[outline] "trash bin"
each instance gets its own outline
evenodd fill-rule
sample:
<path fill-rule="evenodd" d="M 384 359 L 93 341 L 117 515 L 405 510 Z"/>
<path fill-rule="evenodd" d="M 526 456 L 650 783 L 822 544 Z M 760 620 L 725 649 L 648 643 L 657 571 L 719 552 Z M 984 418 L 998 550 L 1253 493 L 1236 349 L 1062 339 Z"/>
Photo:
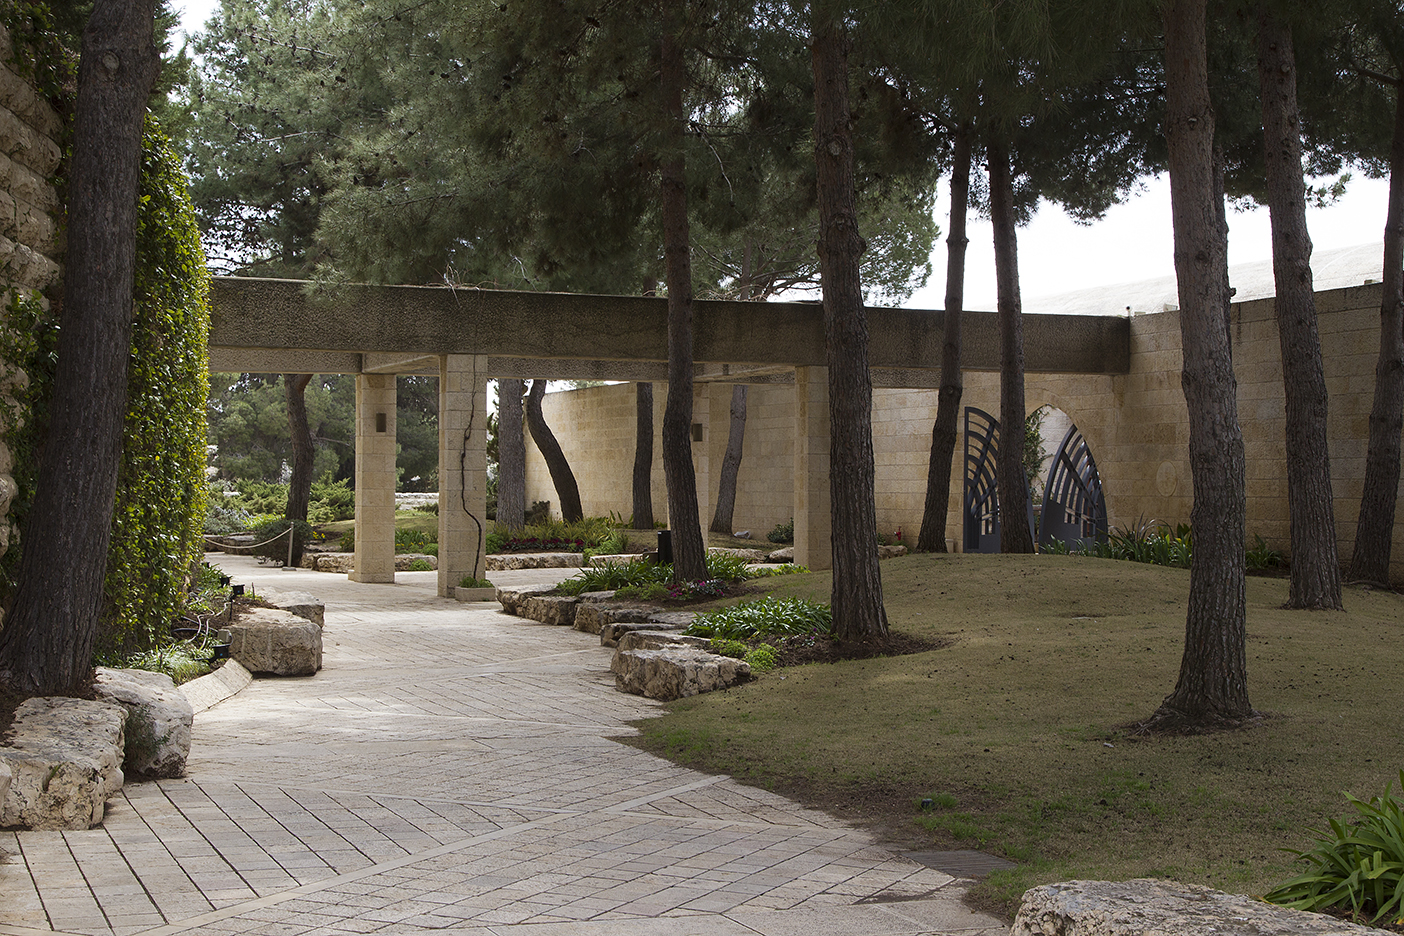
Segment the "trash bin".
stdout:
<path fill-rule="evenodd" d="M 671 531 L 666 529 L 657 531 L 657 561 L 661 564 L 673 564 L 673 557 L 671 539 Z"/>

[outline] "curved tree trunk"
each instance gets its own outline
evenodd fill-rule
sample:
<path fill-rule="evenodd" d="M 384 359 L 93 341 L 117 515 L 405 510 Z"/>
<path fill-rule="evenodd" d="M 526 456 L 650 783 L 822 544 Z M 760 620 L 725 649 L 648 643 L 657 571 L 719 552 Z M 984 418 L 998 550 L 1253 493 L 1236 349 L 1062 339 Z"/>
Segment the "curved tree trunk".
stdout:
<path fill-rule="evenodd" d="M 1404 87 L 1395 86 L 1396 107 L 1390 157 L 1390 188 L 1384 242 L 1383 294 L 1380 315 L 1380 346 L 1370 420 L 1364 482 L 1353 551 L 1348 578 L 1388 586 L 1393 532 L 1401 463 L 1401 433 L 1404 429 L 1404 271 L 1404 159 Z"/>
<path fill-rule="evenodd" d="M 690 259 L 690 239 L 683 146 L 686 116 L 682 99 L 686 76 L 679 34 L 683 25 L 683 0 L 665 0 L 660 67 L 661 90 L 667 125 L 667 154 L 661 161 L 661 209 L 664 243 L 668 315 L 668 392 L 662 431 L 663 454 L 676 581 L 691 581 L 706 578 L 706 557 L 692 455 L 691 429 L 693 384 L 692 315 L 693 286 Z"/>
<path fill-rule="evenodd" d="M 305 391 L 312 378 L 312 374 L 284 374 L 285 396 L 291 445 L 292 463 L 287 504 L 285 515 L 290 521 L 307 522 L 313 466 L 315 454 L 306 409 Z M 304 544 L 301 536 L 293 533 L 290 563 L 294 568 L 300 566 Z"/>
<path fill-rule="evenodd" d="M 1000 346 L 1000 430 L 997 471 L 1001 553 L 1031 553 L 1035 551 L 1026 508 L 1028 493 L 1024 462 L 1025 391 L 1021 301 L 1018 270 L 1016 221 L 1013 203 L 1013 184 L 1009 152 L 1003 143 L 992 137 L 986 144 L 987 163 L 989 168 L 991 218 L 993 223 L 997 287 L 997 310 Z"/>
<path fill-rule="evenodd" d="M 525 412 L 527 426 L 534 441 L 545 460 L 560 503 L 563 519 L 567 522 L 576 522 L 584 517 L 577 483 L 564 454 L 544 418 L 542 407 L 547 381 L 543 379 L 533 379 L 527 398 Z"/>
<path fill-rule="evenodd" d="M 521 529 L 525 523 L 525 439 L 523 433 L 523 412 L 522 399 L 525 387 L 524 381 L 513 379 L 498 379 L 498 498 L 496 520 L 511 530 Z"/>
<path fill-rule="evenodd" d="M 841 20 L 813 13 L 811 59 L 815 85 L 815 145 L 820 229 L 818 248 L 821 269 L 830 413 L 830 473 L 833 573 L 831 604 L 836 636 L 845 641 L 883 642 L 889 634 L 878 562 L 874 491 L 875 474 L 871 426 L 872 391 L 868 360 L 868 329 L 858 262 L 866 246 L 857 227 L 847 59 L 849 41 Z"/>
<path fill-rule="evenodd" d="M 137 196 L 142 152 L 141 133 L 147 99 L 160 65 L 153 41 L 153 0 L 97 0 L 84 28 L 69 176 L 66 263 L 55 388 L 37 488 L 27 523 L 15 603 L 0 637 L 0 677 L 14 691 L 26 694 L 61 694 L 78 692 L 88 680 L 97 635 L 127 399 L 128 363 L 131 346 Z"/>
<path fill-rule="evenodd" d="M 1338 609 L 1342 607 L 1341 572 L 1337 552 L 1327 434 L 1328 406 L 1310 264 L 1312 246 L 1307 229 L 1294 52 L 1290 27 L 1262 6 L 1259 11 L 1258 60 L 1276 291 L 1275 310 L 1279 330 L 1285 402 L 1287 475 L 1291 545 L 1290 590 L 1288 608 Z"/>
<path fill-rule="evenodd" d="M 742 460 L 747 414 L 747 385 L 735 384 L 731 399 L 728 441 L 721 467 L 716 510 L 710 528 L 712 532 L 727 534 L 733 533 L 733 521 L 739 466 Z"/>
<path fill-rule="evenodd" d="M 916 546 L 917 551 L 945 552 L 949 495 L 963 381 L 961 366 L 963 295 L 966 250 L 969 242 L 966 233 L 972 148 L 972 130 L 968 122 L 956 128 L 952 163 L 950 223 L 945 297 L 943 354 L 937 414 L 933 428 L 923 518 Z"/>
<path fill-rule="evenodd" d="M 1191 568 L 1184 651 L 1177 685 L 1152 718 L 1152 723 L 1170 726 L 1235 723 L 1253 714 L 1246 687 L 1244 545 L 1244 448 L 1237 414 L 1236 391 L 1226 319 L 1227 265 L 1215 201 L 1213 171 L 1214 118 L 1208 89 L 1205 32 L 1205 0 L 1168 0 L 1165 9 L 1167 104 L 1166 122 L 1183 354 L 1182 380 L 1190 426 L 1190 457 L 1194 498 L 1191 518 L 1195 536 L 1195 560 Z"/>

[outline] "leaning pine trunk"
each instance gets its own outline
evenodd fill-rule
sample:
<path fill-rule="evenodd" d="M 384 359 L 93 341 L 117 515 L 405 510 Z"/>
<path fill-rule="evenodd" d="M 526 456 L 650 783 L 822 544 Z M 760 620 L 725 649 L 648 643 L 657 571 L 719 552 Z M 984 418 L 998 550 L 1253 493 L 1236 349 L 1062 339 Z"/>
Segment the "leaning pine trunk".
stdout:
<path fill-rule="evenodd" d="M 527 397 L 526 418 L 528 429 L 544 459 L 559 499 L 563 519 L 568 523 L 578 521 L 584 517 L 577 483 L 567 459 L 545 420 L 542 405 L 547 381 L 543 379 L 534 379 Z"/>
<path fill-rule="evenodd" d="M 950 224 L 945 302 L 944 340 L 937 415 L 933 426 L 923 518 L 916 547 L 918 551 L 945 552 L 950 483 L 958 426 L 959 405 L 963 394 L 963 375 L 961 369 L 963 290 L 966 251 L 969 242 L 966 233 L 972 148 L 972 132 L 969 123 L 964 123 L 956 130 L 952 166 Z"/>
<path fill-rule="evenodd" d="M 986 146 L 990 185 L 990 210 L 993 224 L 997 287 L 997 310 L 1000 346 L 1000 428 L 997 471 L 1001 553 L 1031 553 L 1035 551 L 1026 508 L 1028 489 L 1023 460 L 1025 432 L 1024 354 L 1017 252 L 1017 238 L 1010 159 L 1007 148 L 993 136 Z"/>
<path fill-rule="evenodd" d="M 1236 405 L 1236 388 L 1226 322 L 1227 264 L 1214 197 L 1213 160 L 1214 119 L 1208 88 L 1205 33 L 1205 0 L 1168 0 L 1164 10 L 1167 95 L 1166 123 L 1183 355 L 1182 383 L 1189 416 L 1195 560 L 1191 568 L 1184 653 L 1177 685 L 1152 718 L 1152 723 L 1169 726 L 1235 723 L 1253 714 L 1246 688 L 1244 542 L 1244 450 Z"/>
<path fill-rule="evenodd" d="M 654 525 L 651 482 L 653 463 L 653 410 L 654 404 L 653 383 L 640 381 L 636 386 L 636 437 L 635 456 L 632 478 L 633 528 L 651 530 Z"/>
<path fill-rule="evenodd" d="M 887 640 L 888 630 L 878 564 L 874 491 L 875 472 L 871 428 L 872 389 L 868 363 L 868 329 L 859 273 L 859 260 L 866 246 L 857 227 L 847 68 L 848 39 L 841 22 L 816 12 L 811 41 L 812 66 L 815 83 L 815 136 L 820 229 L 819 246 L 826 339 L 830 417 L 830 475 L 833 571 L 831 604 L 836 637 L 848 641 L 880 642 Z"/>
<path fill-rule="evenodd" d="M 98 628 L 127 400 L 128 361 L 131 349 L 136 223 L 143 116 L 160 61 L 153 43 L 153 0 L 96 0 L 84 30 L 69 166 L 67 245 L 60 338 L 49 424 L 35 496 L 27 520 L 15 602 L 0 634 L 0 680 L 16 693 L 37 695 L 79 693 L 88 680 Z"/>
<path fill-rule="evenodd" d="M 728 440 L 721 467 L 716 510 L 710 528 L 712 532 L 730 534 L 733 530 L 733 522 L 739 466 L 742 460 L 747 414 L 747 385 L 735 384 L 730 404 Z"/>
<path fill-rule="evenodd" d="M 1404 264 L 1404 88 L 1396 86 L 1396 108 L 1390 158 L 1390 188 L 1384 242 L 1383 294 L 1380 315 L 1380 345 L 1370 423 L 1364 482 L 1349 579 L 1389 585 L 1390 559 L 1401 463 L 1401 433 L 1404 429 L 1404 272 L 1400 272 Z"/>
<path fill-rule="evenodd" d="M 1259 13 L 1259 69 L 1266 164 L 1267 190 L 1271 221 L 1276 292 L 1275 309 L 1279 329 L 1285 401 L 1287 474 L 1291 551 L 1289 608 L 1341 609 L 1342 584 L 1337 552 L 1327 434 L 1328 407 L 1310 265 L 1311 248 L 1305 213 L 1305 186 L 1302 173 L 1300 120 L 1297 103 L 1295 61 L 1290 27 L 1262 6 Z"/>

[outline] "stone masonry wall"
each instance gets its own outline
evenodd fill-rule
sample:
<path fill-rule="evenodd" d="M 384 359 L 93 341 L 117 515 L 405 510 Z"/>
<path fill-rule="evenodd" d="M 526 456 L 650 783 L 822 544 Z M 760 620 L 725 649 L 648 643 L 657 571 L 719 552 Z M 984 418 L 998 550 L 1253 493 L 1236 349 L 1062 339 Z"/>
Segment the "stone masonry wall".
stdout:
<path fill-rule="evenodd" d="M 1192 499 L 1186 408 L 1180 385 L 1179 313 L 1137 315 L 1131 322 L 1131 372 L 1119 376 L 1028 374 L 1025 399 L 1030 410 L 1047 403 L 1065 412 L 1086 436 L 1102 477 L 1113 527 L 1145 519 L 1174 524 L 1189 521 Z M 1372 285 L 1317 293 L 1319 320 L 1330 405 L 1329 439 L 1340 559 L 1349 561 L 1362 484 L 1378 342 L 1380 286 Z M 1240 416 L 1246 451 L 1247 536 L 1261 535 L 1273 548 L 1289 551 L 1284 442 L 1285 420 L 1278 337 L 1271 298 L 1233 305 L 1231 313 Z M 546 413 L 579 479 L 586 514 L 628 513 L 633 449 L 633 388 L 623 385 L 548 395 Z M 920 526 L 936 396 L 935 390 L 877 389 L 874 395 L 873 425 L 878 529 L 911 543 Z M 794 390 L 786 385 L 757 385 L 750 388 L 745 452 L 739 476 L 734 526 L 760 536 L 792 514 L 794 471 Z M 698 395 L 706 400 L 709 424 L 703 445 L 714 484 L 726 443 L 730 386 L 698 384 Z M 967 371 L 963 403 L 998 415 L 998 374 Z M 964 437 L 959 438 L 949 499 L 948 536 L 959 541 Z M 544 466 L 529 444 L 528 498 L 555 500 Z M 1402 504 L 1395 525 L 1391 570 L 1392 581 L 1404 584 L 1404 508 Z M 656 516 L 665 517 L 660 448 L 656 445 L 654 492 Z M 660 426 L 667 385 L 655 384 L 656 425 Z M 710 508 L 704 506 L 704 526 L 711 521 Z M 714 491 L 702 503 L 714 503 Z"/>
<path fill-rule="evenodd" d="M 61 120 L 52 108 L 12 67 L 13 47 L 9 32 L 0 26 L 0 127 L 0 289 L 45 290 L 58 285 L 63 248 L 60 227 L 62 211 L 52 180 L 60 162 Z M 12 456 L 9 448 L 0 437 L 0 555 L 7 550 L 10 540 L 9 508 L 17 489 L 12 474 Z M 0 395 L 9 403 L 11 391 L 28 378 L 8 362 L 0 361 Z"/>

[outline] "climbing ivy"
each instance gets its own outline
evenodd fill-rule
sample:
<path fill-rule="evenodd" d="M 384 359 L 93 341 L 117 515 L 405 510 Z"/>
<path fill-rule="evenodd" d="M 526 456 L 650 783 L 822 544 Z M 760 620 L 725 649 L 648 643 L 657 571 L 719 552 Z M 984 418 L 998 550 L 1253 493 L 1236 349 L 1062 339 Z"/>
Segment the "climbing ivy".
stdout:
<path fill-rule="evenodd" d="M 203 551 L 202 531 L 205 509 L 206 414 L 209 273 L 179 159 L 151 116 L 146 123 L 137 235 L 135 315 L 123 455 L 112 527 L 99 648 L 110 652 L 150 646 L 180 610 L 189 577 Z"/>

